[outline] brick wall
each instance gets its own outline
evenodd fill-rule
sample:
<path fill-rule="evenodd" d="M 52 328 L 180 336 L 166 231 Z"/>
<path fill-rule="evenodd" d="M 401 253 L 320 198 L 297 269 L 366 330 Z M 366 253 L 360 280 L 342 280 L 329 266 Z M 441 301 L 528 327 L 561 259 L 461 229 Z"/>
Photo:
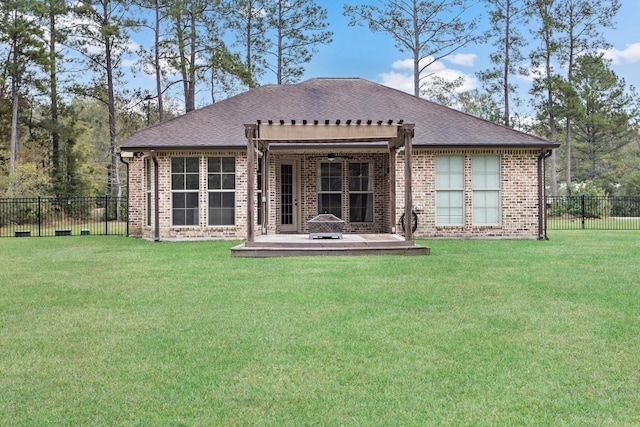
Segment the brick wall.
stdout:
<path fill-rule="evenodd" d="M 538 232 L 537 150 L 435 150 L 413 149 L 413 205 L 418 214 L 419 224 L 414 236 L 418 238 L 535 238 Z M 172 151 L 158 153 L 159 173 L 159 222 L 161 239 L 245 239 L 247 234 L 247 184 L 246 152 L 242 151 Z M 343 219 L 346 218 L 345 233 L 390 233 L 389 202 L 389 176 L 388 153 L 379 150 L 374 153 L 337 153 L 351 157 L 333 160 L 343 163 L 343 198 L 342 203 Z M 300 211 L 300 229 L 303 234 L 308 232 L 307 221 L 317 216 L 317 164 L 325 159 L 326 153 L 310 151 L 306 153 L 278 151 L 269 155 L 268 191 L 266 195 L 268 202 L 268 216 L 267 233 L 280 233 L 280 166 L 284 159 L 297 161 L 301 182 L 299 205 Z M 458 226 L 437 226 L 435 219 L 435 159 L 436 155 L 465 155 L 465 224 Z M 474 226 L 472 218 L 471 155 L 500 155 L 501 161 L 501 224 L 494 226 Z M 211 156 L 232 156 L 236 158 L 235 226 L 207 226 L 207 158 Z M 171 225 L 171 189 L 170 161 L 173 156 L 200 158 L 199 222 L 197 226 L 175 227 Z M 353 224 L 348 221 L 348 162 L 372 162 L 374 166 L 374 222 Z M 130 160 L 129 223 L 130 234 L 150 239 L 154 237 L 155 219 L 153 214 L 151 227 L 146 224 L 145 156 Z M 396 160 L 396 216 L 400 233 L 399 220 L 404 210 L 404 153 L 399 153 Z M 261 226 L 256 223 L 255 234 L 261 234 Z M 155 209 L 152 187 L 152 209 Z"/>
<path fill-rule="evenodd" d="M 418 227 L 414 235 L 417 238 L 536 238 L 538 234 L 538 193 L 537 150 L 426 150 L 418 149 L 413 152 L 412 163 L 413 167 L 412 182 L 413 205 L 418 215 Z M 435 157 L 435 155 L 464 155 L 465 176 L 464 197 L 464 225 L 436 225 Z M 475 155 L 499 155 L 501 160 L 501 218 L 500 225 L 474 225 L 472 217 L 473 210 L 473 195 L 471 183 L 471 158 Z M 396 202 L 398 219 L 404 211 L 404 153 L 400 153 L 397 160 L 397 179 Z"/>

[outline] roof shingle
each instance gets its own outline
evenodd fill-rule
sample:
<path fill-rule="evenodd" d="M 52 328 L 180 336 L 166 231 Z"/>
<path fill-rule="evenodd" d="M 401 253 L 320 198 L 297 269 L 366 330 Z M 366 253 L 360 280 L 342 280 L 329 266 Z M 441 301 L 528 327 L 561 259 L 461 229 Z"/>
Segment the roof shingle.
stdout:
<path fill-rule="evenodd" d="M 293 85 L 270 85 L 262 86 L 132 134 L 122 146 L 124 150 L 143 149 L 159 149 L 245 147 L 244 124 L 269 121 L 292 120 L 313 122 L 357 120 L 378 122 L 392 120 L 415 124 L 415 136 L 413 142 L 414 146 L 446 147 L 461 146 L 512 147 L 525 145 L 533 148 L 558 146 L 541 138 L 499 125 L 373 82 L 358 78 L 317 78 Z"/>

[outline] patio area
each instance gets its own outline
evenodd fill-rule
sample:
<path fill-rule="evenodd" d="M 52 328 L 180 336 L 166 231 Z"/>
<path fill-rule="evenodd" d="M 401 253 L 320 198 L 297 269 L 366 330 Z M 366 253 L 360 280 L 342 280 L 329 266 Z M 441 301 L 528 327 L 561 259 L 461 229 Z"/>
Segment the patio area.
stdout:
<path fill-rule="evenodd" d="M 395 234 L 343 234 L 341 239 L 335 238 L 310 238 L 309 234 L 275 234 L 255 236 L 254 241 L 241 244 L 231 249 L 232 256 L 243 257 L 271 257 L 294 256 L 344 256 L 367 255 L 429 255 L 431 248 L 419 245 L 412 241 L 406 241 L 403 236 Z"/>

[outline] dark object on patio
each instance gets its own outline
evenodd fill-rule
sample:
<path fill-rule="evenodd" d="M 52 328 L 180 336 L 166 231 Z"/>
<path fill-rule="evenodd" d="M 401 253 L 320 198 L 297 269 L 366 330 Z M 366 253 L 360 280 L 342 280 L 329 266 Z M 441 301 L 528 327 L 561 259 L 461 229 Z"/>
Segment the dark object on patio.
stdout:
<path fill-rule="evenodd" d="M 62 229 L 60 230 L 55 230 L 55 236 L 71 236 L 71 229 Z"/>
<path fill-rule="evenodd" d="M 342 239 L 342 236 L 344 221 L 332 214 L 321 214 L 308 221 L 309 233 L 309 239 L 320 238 L 334 238 Z"/>
<path fill-rule="evenodd" d="M 15 237 L 30 237 L 31 235 L 31 231 L 29 230 L 19 230 L 14 232 Z"/>

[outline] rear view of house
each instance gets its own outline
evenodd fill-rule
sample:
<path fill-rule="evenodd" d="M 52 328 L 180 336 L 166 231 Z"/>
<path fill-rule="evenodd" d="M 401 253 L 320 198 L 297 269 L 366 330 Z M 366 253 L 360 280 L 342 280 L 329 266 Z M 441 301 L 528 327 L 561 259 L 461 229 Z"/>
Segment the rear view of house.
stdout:
<path fill-rule="evenodd" d="M 537 137 L 504 127 L 366 80 L 354 79 L 314 79 L 295 85 L 272 85 L 260 87 L 133 134 L 120 148 L 129 162 L 129 226 L 131 234 L 150 239 L 253 239 L 255 235 L 309 234 L 309 221 L 321 214 L 331 214 L 343 221 L 344 234 L 400 234 L 413 238 L 544 238 L 544 160 L 557 145 Z"/>

